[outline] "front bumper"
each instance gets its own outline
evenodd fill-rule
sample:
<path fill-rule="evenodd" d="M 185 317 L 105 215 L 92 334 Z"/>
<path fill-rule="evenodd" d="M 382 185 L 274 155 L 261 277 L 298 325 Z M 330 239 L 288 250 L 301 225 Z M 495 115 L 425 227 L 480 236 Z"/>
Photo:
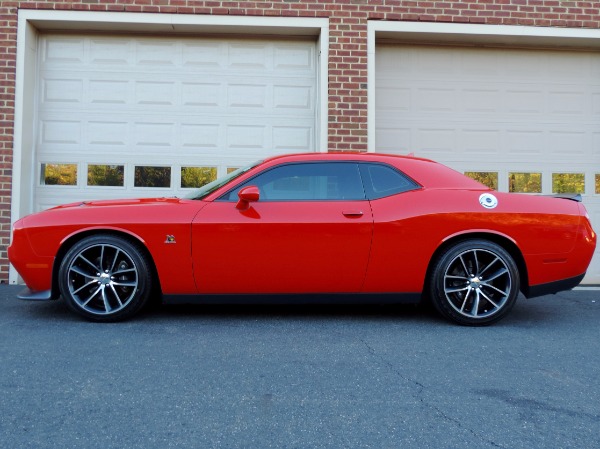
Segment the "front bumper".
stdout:
<path fill-rule="evenodd" d="M 13 226 L 12 241 L 8 249 L 8 257 L 10 262 L 23 279 L 25 283 L 32 293 L 24 296 L 37 296 L 37 292 L 51 291 L 52 287 L 52 274 L 54 263 L 54 257 L 50 256 L 41 256 L 37 254 L 32 247 L 27 235 L 27 231 L 22 225 L 22 220 L 18 220 Z"/>

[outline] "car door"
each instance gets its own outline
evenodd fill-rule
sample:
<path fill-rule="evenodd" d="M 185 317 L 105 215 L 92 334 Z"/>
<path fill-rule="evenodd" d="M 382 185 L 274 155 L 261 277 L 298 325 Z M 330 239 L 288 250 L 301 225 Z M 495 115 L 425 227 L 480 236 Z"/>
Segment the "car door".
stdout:
<path fill-rule="evenodd" d="M 194 220 L 192 226 L 192 251 L 196 284 L 200 293 L 311 293 L 360 292 L 365 276 L 372 237 L 373 219 L 369 203 L 366 199 L 357 163 L 351 162 L 315 162 L 309 163 L 287 163 L 267 169 L 207 205 Z M 249 186 L 258 187 L 259 200 L 238 205 L 238 191 Z"/>

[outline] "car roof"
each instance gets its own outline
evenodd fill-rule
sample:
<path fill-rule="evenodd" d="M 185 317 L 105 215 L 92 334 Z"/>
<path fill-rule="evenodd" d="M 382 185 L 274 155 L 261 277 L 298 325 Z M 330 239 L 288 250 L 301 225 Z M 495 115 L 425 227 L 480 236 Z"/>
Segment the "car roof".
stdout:
<path fill-rule="evenodd" d="M 299 153 L 279 155 L 273 156 L 265 159 L 264 162 L 273 162 L 271 161 L 281 162 L 287 160 L 291 161 L 324 160 L 352 160 L 390 162 L 392 160 L 417 160 L 425 162 L 436 163 L 436 162 L 429 159 L 417 157 L 410 155 L 402 155 L 366 152 L 314 152 L 310 153 Z"/>
<path fill-rule="evenodd" d="M 413 156 L 376 153 L 342 152 L 335 153 L 305 153 L 281 155 L 268 158 L 263 161 L 262 166 L 271 166 L 282 163 L 331 161 L 347 161 L 385 163 L 395 167 L 422 186 L 429 189 L 458 189 L 481 190 L 491 190 L 486 186 L 445 165 L 432 160 Z"/>

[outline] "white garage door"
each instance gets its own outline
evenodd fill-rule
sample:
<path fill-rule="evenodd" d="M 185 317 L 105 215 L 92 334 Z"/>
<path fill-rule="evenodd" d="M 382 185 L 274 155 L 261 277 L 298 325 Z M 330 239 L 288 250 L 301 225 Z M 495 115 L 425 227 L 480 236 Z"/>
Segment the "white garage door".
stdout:
<path fill-rule="evenodd" d="M 34 203 L 37 211 L 64 202 L 86 199 L 152 196 L 178 196 L 235 168 L 268 156 L 281 153 L 315 151 L 316 69 L 315 41 L 202 38 L 169 38 L 48 35 L 43 37 L 40 47 L 36 125 Z"/>
<path fill-rule="evenodd" d="M 488 183 L 501 191 L 510 191 L 548 194 L 575 191 L 581 193 L 596 230 L 600 230 L 600 53 L 569 51 L 520 50 L 396 45 L 378 45 L 376 53 L 376 151 L 395 153 L 411 153 L 439 161 Z M 600 283 L 600 251 L 597 252 L 584 283 Z"/>

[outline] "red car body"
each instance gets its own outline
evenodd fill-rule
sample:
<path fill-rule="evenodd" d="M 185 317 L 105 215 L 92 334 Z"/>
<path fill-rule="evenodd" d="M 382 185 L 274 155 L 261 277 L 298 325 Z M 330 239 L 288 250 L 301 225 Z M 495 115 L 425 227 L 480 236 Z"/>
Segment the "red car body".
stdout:
<path fill-rule="evenodd" d="M 560 198 L 496 192 L 440 164 L 424 159 L 386 155 L 354 154 L 305 154 L 274 157 L 253 167 L 199 199 L 163 198 L 81 202 L 58 207 L 22 218 L 14 224 L 9 259 L 29 288 L 21 297 L 32 299 L 54 299 L 60 296 L 60 266 L 64 257 L 77 242 L 95 235 L 115 235 L 134 242 L 149 257 L 155 290 L 160 289 L 164 302 L 201 301 L 217 294 L 323 294 L 392 293 L 399 299 L 417 299 L 427 290 L 434 263 L 448 247 L 467 240 L 487 241 L 504 248 L 518 268 L 519 289 L 529 297 L 571 288 L 581 282 L 595 250 L 596 237 L 582 202 Z M 251 181 L 276 167 L 324 163 L 367 164 L 379 164 L 399 172 L 414 185 L 405 191 L 376 198 L 336 198 L 332 200 L 265 200 Z M 227 196 L 242 185 L 251 185 L 242 194 Z M 290 184 L 299 177 L 292 177 L 285 181 Z"/>

